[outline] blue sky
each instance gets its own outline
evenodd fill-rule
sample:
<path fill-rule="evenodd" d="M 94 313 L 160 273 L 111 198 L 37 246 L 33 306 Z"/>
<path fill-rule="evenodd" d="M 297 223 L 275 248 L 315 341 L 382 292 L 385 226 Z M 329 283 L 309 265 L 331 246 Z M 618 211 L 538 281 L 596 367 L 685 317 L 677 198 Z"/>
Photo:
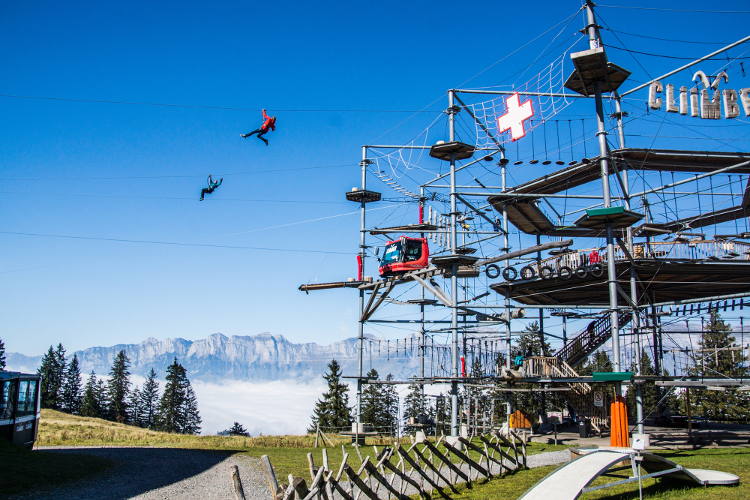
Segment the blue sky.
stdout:
<path fill-rule="evenodd" d="M 295 342 L 312 341 L 324 344 L 356 334 L 356 297 L 349 289 L 306 295 L 296 289 L 303 282 L 340 280 L 355 276 L 359 217 L 343 194 L 359 182 L 360 146 L 374 142 L 406 143 L 419 134 L 446 107 L 445 91 L 453 86 L 482 87 L 514 83 L 518 71 L 549 49 L 587 49 L 585 41 L 574 42 L 584 20 L 579 14 L 516 53 L 507 55 L 577 12 L 580 2 L 543 2 L 534 11 L 495 2 L 380 2 L 365 4 L 346 2 L 180 2 L 32 2 L 2 3 L 0 19 L 0 94 L 74 99 L 58 100 L 0 97 L 0 213 L 0 303 L 4 312 L 2 336 L 8 350 L 34 355 L 61 341 L 70 351 L 96 345 L 137 342 L 147 337 L 201 339 L 217 331 L 228 335 L 281 334 Z M 599 8 L 602 21 L 622 32 L 698 42 L 730 42 L 747 35 L 747 15 Z M 702 56 L 721 45 L 662 42 L 621 33 L 617 35 L 631 50 L 688 57 Z M 612 49 L 608 55 L 640 81 L 675 68 L 686 61 L 628 54 Z M 238 136 L 260 125 L 260 107 L 278 116 L 277 130 L 267 135 L 270 145 Z M 747 124 L 738 122 L 710 132 L 731 139 L 747 138 Z M 225 179 L 222 186 L 202 203 L 197 201 L 208 174 Z M 389 221 L 416 222 L 416 208 L 405 205 Z M 277 250 L 125 242 L 106 239 L 268 248 Z M 591 114 L 594 103 L 571 107 L 568 120 Z M 750 87 L 736 66 L 728 88 Z M 372 204 L 373 218 L 393 212 L 395 204 Z M 634 134 L 653 134 L 655 125 L 646 121 L 633 124 Z M 740 10 L 746 3 L 712 2 L 713 10 Z M 75 99 L 171 104 L 175 106 L 82 102 Z M 399 196 L 371 177 L 368 181 L 387 197 Z M 670 5 L 684 9 L 706 9 L 705 1 Z M 628 106 L 644 109 L 646 93 L 642 90 Z M 444 127 L 433 129 L 431 139 L 446 139 Z M 542 170 L 527 168 L 518 179 L 540 175 Z M 687 72 L 667 81 L 689 85 Z M 620 45 L 610 32 L 603 31 L 605 42 Z M 532 66 L 521 83 L 541 70 Z M 730 51 L 735 58 L 747 48 Z"/>

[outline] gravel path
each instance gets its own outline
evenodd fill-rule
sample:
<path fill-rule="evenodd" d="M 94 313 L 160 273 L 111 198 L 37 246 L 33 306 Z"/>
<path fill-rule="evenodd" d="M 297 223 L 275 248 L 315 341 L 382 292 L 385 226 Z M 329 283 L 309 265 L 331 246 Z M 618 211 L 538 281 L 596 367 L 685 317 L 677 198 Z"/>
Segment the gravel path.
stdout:
<path fill-rule="evenodd" d="M 269 500 L 269 492 L 265 476 L 259 459 L 244 455 L 221 452 L 169 448 L 119 447 L 78 447 L 72 448 L 56 447 L 39 449 L 45 453 L 82 453 L 111 459 L 116 462 L 116 466 L 102 474 L 69 486 L 55 488 L 16 497 L 35 500 L 48 499 L 64 500 L 73 499 L 107 500 L 122 499 L 153 500 L 161 499 L 210 500 L 235 500 L 229 473 L 231 465 L 238 465 L 245 495 L 248 500 Z"/>
<path fill-rule="evenodd" d="M 539 454 L 527 456 L 527 465 L 529 468 L 533 468 L 557 464 L 567 462 L 571 460 L 571 455 L 569 450 L 560 450 L 562 451 L 547 452 Z"/>
<path fill-rule="evenodd" d="M 147 500 L 177 499 L 194 500 L 234 500 L 229 473 L 230 466 L 238 465 L 245 495 L 248 500 L 269 500 L 270 496 L 266 479 L 259 459 L 244 455 L 221 452 L 169 448 L 119 447 L 52 447 L 40 449 L 42 453 L 83 453 L 114 460 L 116 465 L 105 473 L 69 486 L 54 488 L 17 497 L 31 500 L 53 499 L 58 500 L 81 499 L 99 500 L 122 499 Z M 529 468 L 539 467 L 567 462 L 571 459 L 569 450 L 564 450 L 527 456 L 527 464 Z M 378 497 L 385 499 L 392 496 L 384 487 L 376 487 Z M 415 494 L 417 490 L 406 484 L 402 486 L 407 494 Z M 493 463 L 492 472 L 498 475 L 500 467 Z M 393 483 L 395 488 L 401 488 L 397 478 Z M 462 468 L 467 473 L 469 468 L 465 463 Z M 442 468 L 444 474 L 448 475 L 447 468 Z M 444 485 L 443 481 L 437 480 L 440 485 Z"/>

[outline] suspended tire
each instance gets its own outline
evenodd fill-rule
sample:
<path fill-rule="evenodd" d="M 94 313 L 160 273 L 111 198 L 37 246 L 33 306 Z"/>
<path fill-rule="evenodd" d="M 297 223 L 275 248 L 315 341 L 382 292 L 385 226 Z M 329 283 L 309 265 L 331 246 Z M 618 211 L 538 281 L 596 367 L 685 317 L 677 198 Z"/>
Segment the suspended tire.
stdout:
<path fill-rule="evenodd" d="M 530 266 L 526 266 L 521 269 L 519 274 L 521 279 L 525 280 L 529 280 L 534 278 L 536 274 L 534 269 Z"/>
<path fill-rule="evenodd" d="M 581 279 L 586 278 L 588 272 L 587 268 L 583 265 L 579 265 L 581 266 L 576 267 L 574 271 L 573 271 L 576 277 Z"/>
<path fill-rule="evenodd" d="M 544 280 L 548 280 L 552 278 L 554 274 L 554 270 L 549 266 L 545 265 L 546 266 L 542 266 L 539 270 L 539 277 Z"/>
<path fill-rule="evenodd" d="M 561 266 L 558 271 L 558 277 L 563 280 L 568 280 L 570 279 L 572 275 L 572 271 L 570 267 L 566 266 Z"/>
<path fill-rule="evenodd" d="M 590 268 L 591 275 L 598 278 L 602 276 L 604 271 L 602 264 L 596 263 L 597 264 L 593 264 Z"/>
<path fill-rule="evenodd" d="M 507 281 L 513 281 L 517 278 L 518 274 L 515 268 L 511 267 L 508 267 L 503 269 L 502 274 L 503 278 Z"/>
<path fill-rule="evenodd" d="M 501 273 L 500 267 L 494 264 L 491 264 L 486 267 L 485 272 L 486 276 L 491 279 L 494 279 L 499 277 Z"/>

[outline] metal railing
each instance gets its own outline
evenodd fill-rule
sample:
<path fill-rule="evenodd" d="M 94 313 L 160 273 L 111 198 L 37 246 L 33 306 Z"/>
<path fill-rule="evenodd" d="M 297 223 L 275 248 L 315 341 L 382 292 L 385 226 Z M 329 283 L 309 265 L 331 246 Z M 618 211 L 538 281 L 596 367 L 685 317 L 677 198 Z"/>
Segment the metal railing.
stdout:
<path fill-rule="evenodd" d="M 702 240 L 689 242 L 646 242 L 634 244 L 632 256 L 635 260 L 655 260 L 714 261 L 750 261 L 750 243 L 731 241 Z M 568 268 L 568 272 L 573 273 L 578 269 L 581 275 L 590 273 L 595 264 L 606 267 L 607 257 L 607 248 L 586 248 L 560 254 L 536 262 L 528 263 L 526 267 L 533 269 L 533 278 L 540 277 L 540 271 L 543 267 L 548 274 L 550 269 L 554 274 L 558 274 L 562 268 Z M 617 245 L 614 249 L 615 262 L 628 261 L 624 251 Z M 525 279 L 519 268 L 519 274 L 515 279 Z M 606 275 L 606 269 L 600 269 L 601 276 Z"/>

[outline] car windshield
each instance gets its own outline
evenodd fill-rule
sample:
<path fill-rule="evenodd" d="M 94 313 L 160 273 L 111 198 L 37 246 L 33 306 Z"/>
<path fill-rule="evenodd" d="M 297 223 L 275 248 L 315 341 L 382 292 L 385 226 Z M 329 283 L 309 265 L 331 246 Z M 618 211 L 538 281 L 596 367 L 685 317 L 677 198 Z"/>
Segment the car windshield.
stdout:
<path fill-rule="evenodd" d="M 407 245 L 405 254 L 405 261 L 409 262 L 416 261 L 420 259 L 422 255 L 422 245 L 420 241 L 407 241 Z"/>
<path fill-rule="evenodd" d="M 385 250 L 381 265 L 386 265 L 396 263 L 401 261 L 402 247 L 401 241 L 397 241 L 388 245 Z"/>

